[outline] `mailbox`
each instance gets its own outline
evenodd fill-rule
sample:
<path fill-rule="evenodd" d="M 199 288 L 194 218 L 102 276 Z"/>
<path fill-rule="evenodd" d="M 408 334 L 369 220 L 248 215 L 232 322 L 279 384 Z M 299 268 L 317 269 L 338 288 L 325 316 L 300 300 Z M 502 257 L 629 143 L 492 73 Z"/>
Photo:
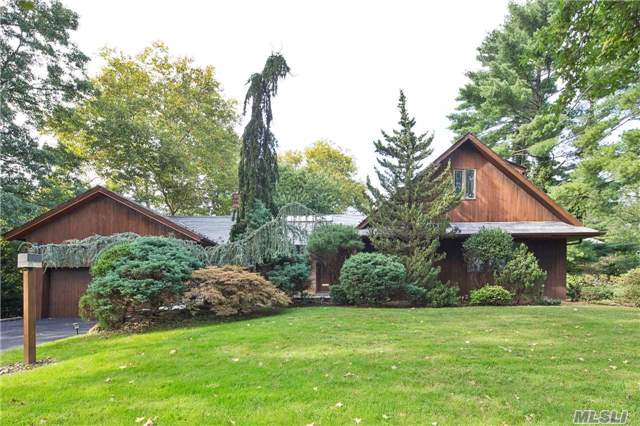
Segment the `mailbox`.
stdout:
<path fill-rule="evenodd" d="M 18 268 L 41 268 L 43 260 L 43 255 L 39 254 L 25 253 L 19 253 L 18 256 L 18 265 L 17 263 Z"/>

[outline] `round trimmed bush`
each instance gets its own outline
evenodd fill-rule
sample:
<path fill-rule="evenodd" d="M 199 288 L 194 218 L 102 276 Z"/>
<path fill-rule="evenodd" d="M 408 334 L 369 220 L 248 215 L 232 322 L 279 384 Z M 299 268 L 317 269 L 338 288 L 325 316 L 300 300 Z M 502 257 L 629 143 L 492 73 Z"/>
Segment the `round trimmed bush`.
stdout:
<path fill-rule="evenodd" d="M 108 247 L 99 254 L 91 268 L 92 280 L 85 295 L 80 299 L 80 311 L 84 318 L 96 318 L 104 328 L 117 328 L 128 320 L 137 317 L 143 309 L 153 311 L 161 306 L 172 303 L 183 293 L 185 288 L 183 282 L 190 277 L 193 270 L 202 266 L 201 261 L 194 257 L 182 241 L 173 238 L 159 237 L 143 237 L 130 241 Z"/>
<path fill-rule="evenodd" d="M 293 295 L 303 291 L 307 288 L 310 271 L 310 267 L 307 259 L 303 255 L 298 255 L 290 258 L 283 258 L 278 260 L 272 270 L 267 273 L 267 277 L 271 283 L 289 295 Z"/>
<path fill-rule="evenodd" d="M 471 290 L 469 304 L 472 305 L 485 305 L 502 306 L 511 304 L 514 296 L 509 290 L 497 285 L 486 285 L 478 290 Z"/>
<path fill-rule="evenodd" d="M 352 256 L 346 260 L 340 272 L 340 286 L 344 291 L 347 303 L 354 304 L 366 304 L 377 305 L 399 297 L 402 293 L 406 286 L 406 273 L 404 265 L 393 257 L 375 253 L 361 253 Z"/>

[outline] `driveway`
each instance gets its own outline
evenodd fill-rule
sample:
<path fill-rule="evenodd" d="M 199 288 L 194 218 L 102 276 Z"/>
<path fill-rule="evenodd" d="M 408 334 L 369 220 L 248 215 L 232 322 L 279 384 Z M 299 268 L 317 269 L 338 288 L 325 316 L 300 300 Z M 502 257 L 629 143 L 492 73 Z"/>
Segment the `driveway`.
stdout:
<path fill-rule="evenodd" d="M 36 326 L 36 341 L 38 345 L 44 342 L 52 341 L 75 335 L 77 334 L 72 323 L 77 323 L 80 325 L 79 334 L 84 334 L 96 323 L 84 321 L 79 318 L 72 317 L 70 318 L 51 318 L 38 320 Z M 20 320 L 0 321 L 0 350 L 5 350 L 21 346 L 23 333 L 23 323 L 21 319 Z"/>

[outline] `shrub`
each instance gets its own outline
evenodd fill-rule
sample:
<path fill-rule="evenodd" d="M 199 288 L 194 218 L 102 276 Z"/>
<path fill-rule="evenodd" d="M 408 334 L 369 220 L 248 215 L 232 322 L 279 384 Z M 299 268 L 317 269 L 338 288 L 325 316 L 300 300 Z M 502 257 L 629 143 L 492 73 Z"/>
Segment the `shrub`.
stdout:
<path fill-rule="evenodd" d="M 347 296 L 347 293 L 344 287 L 338 284 L 330 286 L 330 295 L 332 303 L 338 305 L 344 305 L 349 304 L 349 300 Z"/>
<path fill-rule="evenodd" d="M 588 286 L 582 287 L 582 294 L 581 299 L 585 301 L 590 302 L 604 300 L 609 300 L 613 299 L 614 295 L 613 289 L 609 286 L 601 285 L 599 286 Z"/>
<path fill-rule="evenodd" d="M 477 234 L 473 235 L 464 241 L 463 246 L 463 252 L 466 263 L 470 265 L 478 264 L 488 268 L 488 270 L 493 272 L 503 267 L 509 260 L 512 256 L 513 250 L 513 239 L 510 234 L 500 229 L 490 229 L 482 228 Z"/>
<path fill-rule="evenodd" d="M 544 296 L 537 302 L 541 305 L 554 306 L 560 305 L 561 304 L 561 300 L 557 298 L 552 298 Z"/>
<path fill-rule="evenodd" d="M 511 304 L 513 300 L 514 296 L 510 291 L 499 285 L 486 285 L 476 290 L 472 290 L 470 294 L 469 305 L 485 305 L 502 306 Z"/>
<path fill-rule="evenodd" d="M 187 290 L 184 294 L 183 301 L 189 311 L 194 314 L 206 312 L 211 312 L 218 316 L 244 315 L 258 312 L 262 310 L 289 305 L 291 302 L 288 296 L 259 274 L 248 271 L 238 266 L 227 265 L 222 267 L 209 267 L 193 271 L 191 277 L 187 282 Z"/>
<path fill-rule="evenodd" d="M 161 306 L 174 301 L 184 290 L 183 281 L 189 277 L 194 269 L 202 265 L 178 239 L 161 237 L 143 237 L 108 247 L 99 254 L 91 269 L 92 279 L 85 295 L 80 302 L 81 313 L 86 317 L 96 318 L 104 328 L 116 328 L 131 317 L 135 317 L 145 309 L 155 310 Z"/>
<path fill-rule="evenodd" d="M 622 275 L 618 278 L 618 282 L 623 288 L 623 301 L 632 304 L 637 307 L 640 307 L 640 267 L 638 267 L 629 271 Z"/>
<path fill-rule="evenodd" d="M 303 291 L 307 288 L 310 271 L 310 267 L 306 257 L 299 255 L 292 258 L 286 258 L 278 260 L 272 270 L 267 273 L 268 280 L 281 290 L 290 295 Z"/>
<path fill-rule="evenodd" d="M 364 245 L 355 228 L 347 225 L 335 224 L 325 224 L 317 227 L 311 234 L 308 240 L 307 249 L 310 254 L 318 256 L 334 255 L 343 252 L 351 253 L 363 249 Z"/>
<path fill-rule="evenodd" d="M 340 272 L 340 285 L 344 290 L 348 304 L 370 304 L 374 305 L 386 302 L 399 296 L 406 287 L 406 273 L 404 265 L 392 257 L 376 253 L 361 253 L 350 257 L 344 264 Z"/>
<path fill-rule="evenodd" d="M 459 288 L 441 283 L 426 291 L 426 297 L 425 299 L 428 305 L 435 308 L 442 307 L 456 306 L 458 303 L 458 298 Z"/>
<path fill-rule="evenodd" d="M 512 291 L 515 295 L 516 301 L 521 301 L 522 296 L 526 294 L 532 297 L 534 301 L 539 300 L 542 295 L 543 285 L 548 273 L 541 269 L 535 256 L 528 249 L 525 244 L 519 244 L 516 248 L 512 257 L 495 275 L 496 283 Z"/>
<path fill-rule="evenodd" d="M 581 280 L 577 276 L 573 275 L 567 275 L 567 290 L 566 294 L 568 299 L 572 301 L 579 301 L 581 298 L 582 289 L 583 285 Z"/>

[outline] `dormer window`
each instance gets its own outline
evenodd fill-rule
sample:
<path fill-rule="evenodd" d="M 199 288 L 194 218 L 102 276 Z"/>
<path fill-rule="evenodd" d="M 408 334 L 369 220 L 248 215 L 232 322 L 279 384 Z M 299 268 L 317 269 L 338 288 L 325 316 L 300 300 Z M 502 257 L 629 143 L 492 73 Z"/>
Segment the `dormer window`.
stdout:
<path fill-rule="evenodd" d="M 475 169 L 454 169 L 454 181 L 455 189 L 457 193 L 462 194 L 462 198 L 466 200 L 471 200 L 476 198 L 476 194 Z"/>

